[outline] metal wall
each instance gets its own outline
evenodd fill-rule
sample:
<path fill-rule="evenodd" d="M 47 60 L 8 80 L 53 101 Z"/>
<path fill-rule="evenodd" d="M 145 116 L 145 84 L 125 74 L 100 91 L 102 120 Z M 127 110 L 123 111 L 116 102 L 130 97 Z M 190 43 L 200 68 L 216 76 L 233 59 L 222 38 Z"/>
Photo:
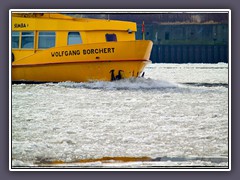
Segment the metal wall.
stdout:
<path fill-rule="evenodd" d="M 214 63 L 223 62 L 228 63 L 228 46 L 226 45 L 154 45 L 152 51 L 150 59 L 151 59 L 153 63 Z"/>
<path fill-rule="evenodd" d="M 154 44 L 150 58 L 153 63 L 209 63 L 228 62 L 228 24 L 213 24 L 207 23 L 209 24 L 149 24 L 145 25 L 145 39 L 152 40 Z M 136 39 L 143 39 L 142 31 L 142 27 L 139 23 L 138 27 L 138 31 L 136 35 Z"/>

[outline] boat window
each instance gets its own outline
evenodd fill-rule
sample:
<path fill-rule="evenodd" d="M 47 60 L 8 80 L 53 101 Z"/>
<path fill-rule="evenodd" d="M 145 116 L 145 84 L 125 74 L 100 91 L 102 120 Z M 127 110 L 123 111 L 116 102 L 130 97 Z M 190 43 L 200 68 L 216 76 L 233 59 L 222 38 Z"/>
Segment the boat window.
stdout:
<path fill-rule="evenodd" d="M 117 41 L 117 39 L 116 34 L 106 34 L 105 37 L 106 35 L 106 40 L 107 42 L 112 41 Z"/>
<path fill-rule="evenodd" d="M 34 32 L 22 32 L 22 34 L 21 39 L 22 37 L 21 44 L 21 48 L 33 49 L 34 45 Z"/>
<path fill-rule="evenodd" d="M 19 40 L 20 32 L 12 32 L 12 48 L 19 48 Z"/>
<path fill-rule="evenodd" d="M 82 40 L 79 32 L 69 32 L 68 35 L 68 45 L 75 44 L 81 44 L 82 42 Z"/>
<path fill-rule="evenodd" d="M 55 41 L 56 37 L 55 32 L 39 32 L 38 47 L 39 48 L 43 49 L 53 47 L 55 46 Z"/>

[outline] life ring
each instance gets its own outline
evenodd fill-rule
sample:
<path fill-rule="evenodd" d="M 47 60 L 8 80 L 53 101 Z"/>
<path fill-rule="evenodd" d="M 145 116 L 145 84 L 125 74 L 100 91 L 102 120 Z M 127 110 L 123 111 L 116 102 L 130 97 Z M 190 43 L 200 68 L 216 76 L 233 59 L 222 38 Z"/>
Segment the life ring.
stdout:
<path fill-rule="evenodd" d="M 14 62 L 15 58 L 13 52 L 12 54 L 12 58 L 11 56 L 12 62 Z"/>

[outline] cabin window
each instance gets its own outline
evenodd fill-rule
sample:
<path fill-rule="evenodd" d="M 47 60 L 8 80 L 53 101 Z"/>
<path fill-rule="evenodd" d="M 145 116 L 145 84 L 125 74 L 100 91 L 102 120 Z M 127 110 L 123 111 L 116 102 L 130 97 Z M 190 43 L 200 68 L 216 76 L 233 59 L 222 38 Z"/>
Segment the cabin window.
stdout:
<path fill-rule="evenodd" d="M 12 32 L 12 48 L 19 48 L 19 42 L 20 32 Z"/>
<path fill-rule="evenodd" d="M 106 41 L 108 42 L 113 41 L 117 41 L 117 39 L 116 34 L 108 34 L 104 35 L 106 36 Z"/>
<path fill-rule="evenodd" d="M 44 49 L 48 48 L 53 47 L 55 46 L 55 42 L 56 36 L 55 32 L 39 32 L 38 47 L 38 48 L 43 49 Z"/>
<path fill-rule="evenodd" d="M 34 32 L 22 32 L 21 41 L 21 48 L 32 49 L 33 49 L 34 45 Z"/>
<path fill-rule="evenodd" d="M 81 44 L 82 42 L 82 40 L 79 32 L 69 32 L 68 35 L 68 45 L 75 44 Z"/>

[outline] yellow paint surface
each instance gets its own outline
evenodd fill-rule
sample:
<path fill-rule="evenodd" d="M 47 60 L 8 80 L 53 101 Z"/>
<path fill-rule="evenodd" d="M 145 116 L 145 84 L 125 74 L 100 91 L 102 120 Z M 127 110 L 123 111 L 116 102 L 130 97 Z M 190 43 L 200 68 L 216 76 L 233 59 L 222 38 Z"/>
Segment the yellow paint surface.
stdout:
<path fill-rule="evenodd" d="M 21 45 L 21 32 L 34 32 L 34 46 L 30 49 L 24 49 L 20 47 L 11 49 L 15 59 L 12 63 L 12 81 L 44 81 L 48 82 L 71 81 L 79 82 L 101 80 L 107 81 L 111 80 L 111 75 L 110 71 L 114 69 L 115 77 L 120 71 L 125 78 L 133 77 L 137 77 L 142 71 L 146 64 L 150 62 L 149 59 L 153 43 L 148 40 L 135 40 L 136 24 L 137 23 L 111 20 L 75 18 L 60 14 L 48 13 L 12 13 L 12 31 L 20 33 L 19 41 Z M 55 47 L 44 49 L 38 49 L 38 37 L 40 31 L 54 31 L 56 34 L 55 43 Z M 82 40 L 82 44 L 67 45 L 68 32 L 80 32 Z M 106 34 L 116 34 L 117 41 L 106 42 Z"/>

